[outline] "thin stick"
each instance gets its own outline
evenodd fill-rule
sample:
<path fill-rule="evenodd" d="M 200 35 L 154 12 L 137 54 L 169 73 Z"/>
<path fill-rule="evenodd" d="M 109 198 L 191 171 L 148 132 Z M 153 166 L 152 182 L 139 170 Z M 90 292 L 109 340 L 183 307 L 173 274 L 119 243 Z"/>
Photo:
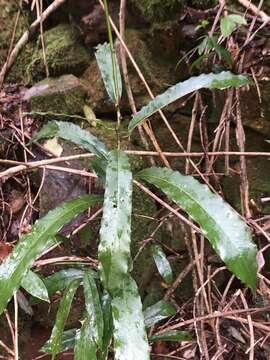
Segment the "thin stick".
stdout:
<path fill-rule="evenodd" d="M 251 0 L 238 0 L 238 2 L 246 8 L 251 10 L 254 14 L 260 17 L 263 21 L 264 22 L 270 22 L 270 16 L 268 15 L 263 11 L 258 9 L 258 7 L 251 3 Z"/>
<path fill-rule="evenodd" d="M 4 342 L 0 340 L 0 346 L 9 354 L 13 357 L 14 357 L 14 353 Z"/>
<path fill-rule="evenodd" d="M 142 190 L 158 202 L 174 214 L 185 223 L 191 227 L 192 229 L 201 234 L 203 234 L 199 227 L 198 227 L 189 220 L 182 215 L 176 210 L 164 201 L 157 196 L 147 188 L 139 182 L 137 180 L 133 180 L 134 185 L 135 184 Z"/>
<path fill-rule="evenodd" d="M 157 334 L 161 334 L 170 330 L 173 330 L 181 328 L 195 323 L 196 322 L 204 321 L 222 317 L 232 319 L 230 320 L 239 321 L 247 324 L 248 323 L 247 319 L 239 318 L 240 317 L 235 317 L 236 315 L 249 313 L 253 314 L 262 312 L 269 311 L 270 307 L 268 305 L 267 307 L 261 308 L 238 309 L 229 311 L 221 312 L 223 311 L 216 311 L 213 313 L 195 318 L 183 321 L 177 324 L 169 326 L 162 330 L 158 332 L 157 333 Z M 270 331 L 270 327 L 260 323 L 254 321 L 253 326 L 260 329 L 268 332 Z"/>
<path fill-rule="evenodd" d="M 243 213 L 243 215 L 247 218 L 251 218 L 251 214 L 249 206 L 249 185 L 247 173 L 247 169 L 245 156 L 240 156 L 240 160 L 241 184 L 240 183 L 241 198 Z M 236 108 L 236 132 L 237 144 L 241 152 L 245 152 L 245 134 L 242 122 L 240 103 L 240 96 L 239 89 L 236 89 L 236 97 L 237 101 Z"/>
<path fill-rule="evenodd" d="M 0 173 L 0 179 L 5 179 L 24 171 L 60 162 L 86 158 L 91 158 L 96 156 L 91 153 L 84 153 L 82 154 L 72 155 L 63 157 L 47 159 L 39 161 L 28 162 L 28 163 L 11 160 L 4 159 L 0 159 L 0 164 L 9 165 L 17 165 L 1 172 Z M 215 151 L 213 152 L 208 152 L 208 156 L 226 156 L 228 155 L 233 156 L 256 157 L 270 157 L 270 152 L 256 152 L 234 151 Z M 202 152 L 193 152 L 187 153 L 181 152 L 163 152 L 164 155 L 168 157 L 204 157 L 206 153 Z M 125 153 L 130 155 L 141 156 L 160 156 L 159 152 L 155 151 L 146 151 L 126 150 Z"/>
<path fill-rule="evenodd" d="M 254 330 L 251 315 L 249 314 L 247 314 L 247 318 L 249 327 L 250 335 L 250 345 L 249 360 L 254 360 L 254 346 L 255 342 L 254 335 Z M 245 309 L 248 309 L 248 305 L 244 295 L 243 294 L 241 290 L 240 295 L 241 299 Z"/>
<path fill-rule="evenodd" d="M 14 313 L 15 311 L 14 320 L 14 330 L 15 334 L 14 349 L 14 360 L 19 360 L 18 343 L 18 306 L 17 295 L 15 291 L 14 296 Z"/>

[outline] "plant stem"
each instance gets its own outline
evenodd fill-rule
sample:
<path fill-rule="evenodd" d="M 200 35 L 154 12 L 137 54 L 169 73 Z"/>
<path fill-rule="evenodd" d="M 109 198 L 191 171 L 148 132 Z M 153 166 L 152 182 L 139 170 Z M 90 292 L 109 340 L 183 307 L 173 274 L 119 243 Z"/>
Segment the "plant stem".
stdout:
<path fill-rule="evenodd" d="M 110 21 L 109 14 L 108 1 L 104 0 L 104 7 L 106 22 L 107 29 L 110 47 L 111 53 L 112 63 L 113 73 L 113 77 L 115 93 L 115 99 L 116 97 L 115 105 L 117 116 L 117 120 L 116 129 L 117 139 L 118 149 L 120 149 L 120 134 L 119 134 L 121 122 L 121 116 L 119 104 L 120 102 L 117 74 L 116 61 L 116 56 L 113 41 L 112 31 Z"/>

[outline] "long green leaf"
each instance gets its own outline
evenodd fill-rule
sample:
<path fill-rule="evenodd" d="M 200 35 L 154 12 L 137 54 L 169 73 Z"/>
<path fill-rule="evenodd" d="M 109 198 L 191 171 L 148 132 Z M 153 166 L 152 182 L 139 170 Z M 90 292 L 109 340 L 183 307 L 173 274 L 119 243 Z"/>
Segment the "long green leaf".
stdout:
<path fill-rule="evenodd" d="M 101 358 L 102 360 L 106 360 L 110 343 L 112 339 L 113 333 L 113 321 L 112 316 L 111 301 L 112 301 L 111 297 L 108 292 L 104 290 L 101 301 L 102 308 L 103 314 L 104 331 L 103 334 L 103 345 L 101 353 Z"/>
<path fill-rule="evenodd" d="M 154 335 L 150 337 L 150 341 L 174 341 L 178 342 L 183 341 L 192 341 L 193 339 L 191 335 L 188 332 L 184 331 L 174 330 L 170 330 L 163 333 Z"/>
<path fill-rule="evenodd" d="M 85 269 L 75 268 L 68 268 L 59 271 L 49 276 L 42 279 L 47 289 L 49 296 L 50 296 L 57 292 L 57 291 L 61 291 L 65 289 L 72 281 L 76 279 L 81 279 L 82 281 L 85 273 Z M 97 274 L 96 272 L 92 270 L 87 270 L 92 272 L 91 273 L 94 278 L 97 278 Z"/>
<path fill-rule="evenodd" d="M 63 352 L 74 348 L 75 344 L 76 333 L 80 330 L 77 329 L 71 329 L 64 331 L 62 334 L 60 348 L 59 352 Z M 47 353 L 52 353 L 52 341 L 50 338 L 43 346 L 40 351 Z"/>
<path fill-rule="evenodd" d="M 100 197 L 94 196 L 84 196 L 70 201 L 61 205 L 55 209 L 51 211 L 44 217 L 36 222 L 33 227 L 31 233 L 22 236 L 20 240 L 12 252 L 3 262 L 0 266 L 0 287 L 1 291 L 0 302 L 0 314 L 2 313 L 6 305 L 20 285 L 22 280 L 30 269 L 36 257 L 40 254 L 47 248 L 54 243 L 52 239 L 55 234 L 60 230 L 63 225 L 69 222 L 73 218 L 78 215 L 92 205 L 100 201 Z"/>
<path fill-rule="evenodd" d="M 74 359 L 77 360 L 95 360 L 97 359 L 96 354 L 97 347 L 95 342 L 92 336 L 92 329 L 91 322 L 89 319 L 85 319 L 82 326 L 80 330 L 76 335 L 75 345 L 74 352 Z"/>
<path fill-rule="evenodd" d="M 163 320 L 170 316 L 172 316 L 176 314 L 176 310 L 174 306 L 169 302 L 164 300 L 160 300 L 160 301 L 150 306 L 144 310 L 145 326 L 150 327 Z"/>
<path fill-rule="evenodd" d="M 40 277 L 35 273 L 30 270 L 27 274 L 22 280 L 21 285 L 25 290 L 33 296 L 41 300 L 48 302 L 50 302 L 48 292 L 46 287 L 44 283 Z"/>
<path fill-rule="evenodd" d="M 60 302 L 59 307 L 57 312 L 55 324 L 53 328 L 50 340 L 51 342 L 51 347 L 52 359 L 54 360 L 56 355 L 61 351 L 62 338 L 65 324 L 69 313 L 74 295 L 77 289 L 80 284 L 80 280 L 74 280 L 66 289 Z"/>
<path fill-rule="evenodd" d="M 155 263 L 160 274 L 163 278 L 164 280 L 167 284 L 171 284 L 173 281 L 173 275 L 172 270 L 170 264 L 165 255 L 161 247 L 157 245 L 151 245 L 151 250 Z"/>
<path fill-rule="evenodd" d="M 132 177 L 128 157 L 122 151 L 114 150 L 109 154 L 108 165 L 106 171 L 106 180 L 104 200 L 103 214 L 100 233 L 99 258 L 101 265 L 101 277 L 105 287 L 111 294 L 121 288 L 124 277 L 128 272 L 131 264 L 130 245 L 131 221 L 132 187 Z"/>
<path fill-rule="evenodd" d="M 110 44 L 106 43 L 98 45 L 95 54 L 105 87 L 108 94 L 113 103 L 116 103 L 117 99 L 117 91 L 120 100 L 122 93 L 122 86 L 121 75 L 118 63 L 117 58 L 114 51 L 111 51 Z M 117 85 L 117 89 L 116 91 L 115 85 Z M 114 65 L 115 63 L 115 71 L 113 65 Z M 114 60 L 114 64 L 113 63 Z"/>
<path fill-rule="evenodd" d="M 80 128 L 79 126 L 69 122 L 59 121 L 53 120 L 44 125 L 39 132 L 34 135 L 33 140 L 38 140 L 48 138 L 59 137 L 65 140 L 70 141 L 76 144 L 93 153 L 99 157 L 103 159 L 107 159 L 108 155 L 108 150 L 105 144 L 96 137 L 85 130 Z"/>
<path fill-rule="evenodd" d="M 67 268 L 69 269 L 64 269 L 57 272 L 43 279 L 43 281 L 48 291 L 49 297 L 58 291 L 64 290 L 72 281 L 76 279 L 80 279 L 82 280 L 84 276 L 84 271 L 80 269 L 72 268 Z"/>
<path fill-rule="evenodd" d="M 87 323 L 89 323 L 91 327 L 91 331 L 93 339 L 101 350 L 103 343 L 103 327 L 104 329 L 103 320 L 103 315 L 98 290 L 94 279 L 89 271 L 86 271 L 84 275 L 84 289 L 85 303 L 86 309 L 88 316 Z"/>
<path fill-rule="evenodd" d="M 148 344 L 142 310 L 142 306 L 136 283 L 130 276 L 127 276 L 124 281 L 122 290 L 119 290 L 118 295 L 113 298 L 112 303 L 112 309 L 114 328 L 113 337 L 114 335 L 115 360 L 150 360 Z"/>
<path fill-rule="evenodd" d="M 163 168 L 152 168 L 146 169 L 139 173 L 139 176 L 146 181 L 154 185 L 165 193 L 171 199 L 190 215 L 196 222 L 200 224 L 202 230 L 212 245 L 215 250 L 231 271 L 244 283 L 254 290 L 256 285 L 257 264 L 256 259 L 257 249 L 255 245 L 252 241 L 251 232 L 248 226 L 242 220 L 236 211 L 219 196 L 211 192 L 207 186 L 200 183 L 190 176 L 183 176 L 178 172 Z"/>
<path fill-rule="evenodd" d="M 137 126 L 140 125 L 143 120 L 149 117 L 156 112 L 166 106 L 180 98 L 194 91 L 198 90 L 202 88 L 209 88 L 224 89 L 230 87 L 238 87 L 251 83 L 245 76 L 239 75 L 235 75 L 230 72 L 222 72 L 218 74 L 211 73 L 209 74 L 202 74 L 198 76 L 192 77 L 187 80 L 177 84 L 171 87 L 162 94 L 157 96 L 133 116 L 128 128 L 130 132 Z"/>

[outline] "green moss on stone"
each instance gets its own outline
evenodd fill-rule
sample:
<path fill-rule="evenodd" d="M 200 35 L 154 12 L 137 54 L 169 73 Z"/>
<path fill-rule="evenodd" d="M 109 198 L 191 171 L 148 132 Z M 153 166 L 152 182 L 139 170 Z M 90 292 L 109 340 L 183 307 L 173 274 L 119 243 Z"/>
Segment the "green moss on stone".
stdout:
<path fill-rule="evenodd" d="M 183 0 L 134 0 L 135 5 L 137 6 L 141 13 L 145 18 L 147 20 L 151 22 L 161 21 L 171 19 L 174 14 L 175 16 L 180 9 L 181 9 L 183 2 Z"/>
<path fill-rule="evenodd" d="M 54 78 L 48 78 L 36 84 L 26 92 L 25 98 L 30 104 L 32 112 L 45 112 L 70 115 L 83 112 L 82 111 L 85 99 L 86 93 L 78 78 L 71 74 L 69 75 L 64 75 L 56 79 Z"/>
<path fill-rule="evenodd" d="M 75 75 L 79 75 L 84 71 L 88 64 L 90 59 L 90 55 L 84 47 L 80 43 L 80 35 L 77 30 L 69 24 L 60 24 L 44 33 L 44 37 L 46 53 L 46 59 L 50 75 L 55 77 L 66 73 L 70 73 Z M 45 71 L 44 61 L 40 38 L 40 36 L 35 42 L 29 43 L 21 53 L 11 71 L 9 78 L 10 81 L 16 81 L 21 80 L 27 84 L 44 78 L 46 74 Z"/>

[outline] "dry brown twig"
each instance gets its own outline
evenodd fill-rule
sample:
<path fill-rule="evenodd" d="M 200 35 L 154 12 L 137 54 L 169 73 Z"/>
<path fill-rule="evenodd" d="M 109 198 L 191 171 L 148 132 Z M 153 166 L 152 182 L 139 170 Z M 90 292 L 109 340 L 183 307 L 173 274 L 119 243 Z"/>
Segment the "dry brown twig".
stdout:
<path fill-rule="evenodd" d="M 247 9 L 252 11 L 255 15 L 260 17 L 264 23 L 266 23 L 270 22 L 270 16 L 265 13 L 265 12 L 261 10 L 255 5 L 250 1 L 252 0 L 239 0 L 237 1 Z"/>

